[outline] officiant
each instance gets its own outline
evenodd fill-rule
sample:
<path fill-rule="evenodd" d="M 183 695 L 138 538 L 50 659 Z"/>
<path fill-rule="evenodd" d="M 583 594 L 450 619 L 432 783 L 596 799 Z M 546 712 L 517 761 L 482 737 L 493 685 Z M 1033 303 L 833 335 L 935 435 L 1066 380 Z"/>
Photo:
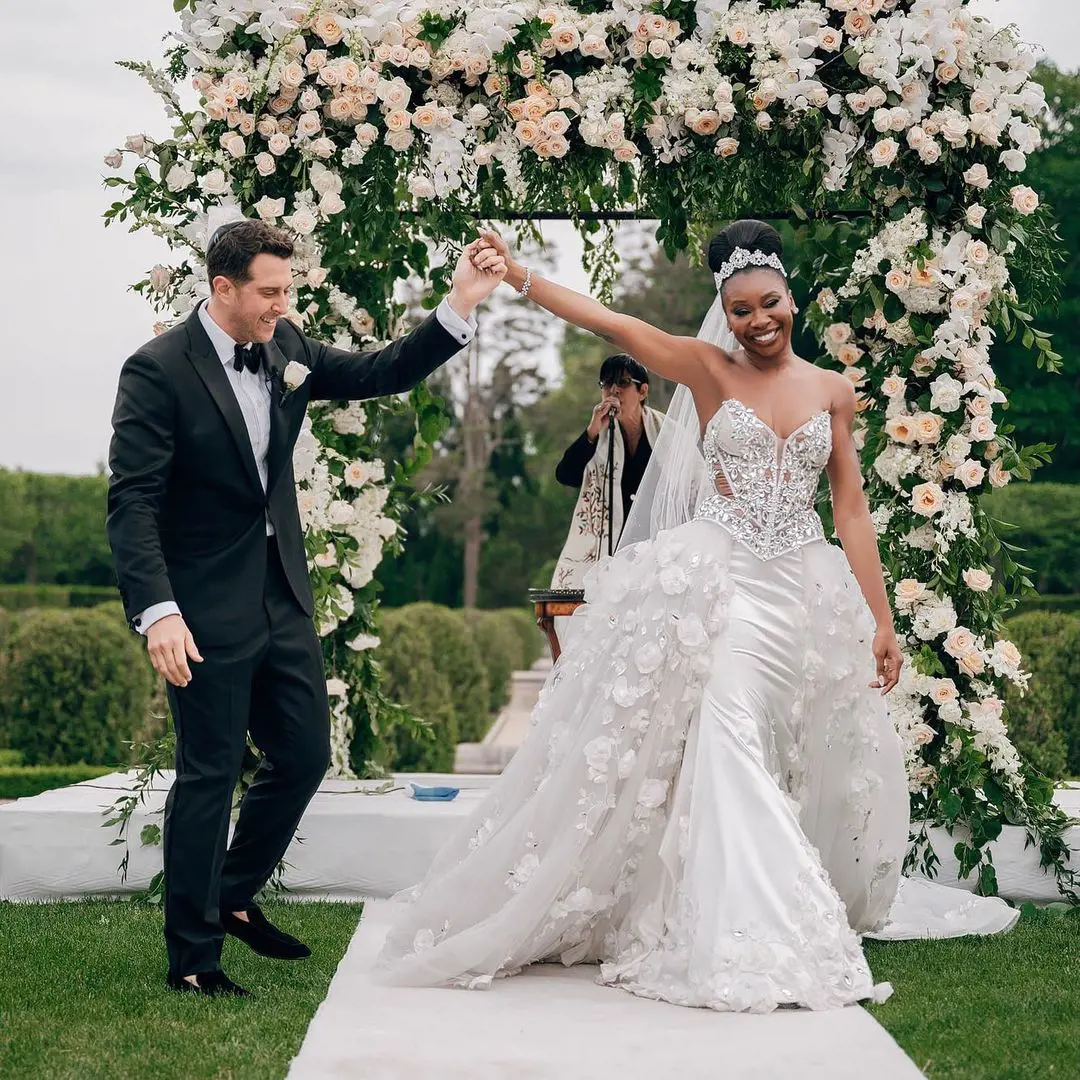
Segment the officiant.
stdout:
<path fill-rule="evenodd" d="M 551 582 L 552 589 L 581 589 L 586 571 L 617 548 L 619 537 L 655 445 L 664 416 L 647 405 L 649 387 L 647 370 L 628 354 L 618 354 L 603 360 L 597 381 L 602 394 L 583 433 L 566 450 L 554 473 L 559 483 L 580 489 L 566 540 Z"/>

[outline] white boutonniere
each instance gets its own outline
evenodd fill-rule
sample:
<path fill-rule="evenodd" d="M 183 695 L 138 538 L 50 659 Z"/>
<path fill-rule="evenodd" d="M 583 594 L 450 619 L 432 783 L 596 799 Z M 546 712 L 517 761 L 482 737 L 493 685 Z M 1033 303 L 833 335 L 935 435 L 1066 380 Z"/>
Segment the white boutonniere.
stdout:
<path fill-rule="evenodd" d="M 296 361 L 290 361 L 286 366 L 282 374 L 283 390 L 281 399 L 283 403 L 289 395 L 303 384 L 310 374 L 310 368 Z"/>

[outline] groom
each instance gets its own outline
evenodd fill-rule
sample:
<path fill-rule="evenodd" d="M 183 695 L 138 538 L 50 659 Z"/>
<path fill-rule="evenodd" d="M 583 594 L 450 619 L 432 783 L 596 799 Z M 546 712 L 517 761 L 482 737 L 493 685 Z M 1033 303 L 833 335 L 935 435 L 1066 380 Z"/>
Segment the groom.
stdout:
<path fill-rule="evenodd" d="M 221 971 L 220 956 L 225 933 L 238 937 L 260 955 L 293 959 L 311 955 L 304 943 L 270 924 L 253 901 L 278 864 L 329 762 L 328 702 L 291 461 L 293 448 L 310 400 L 361 399 L 407 392 L 469 343 L 476 325 L 471 311 L 497 287 L 507 269 L 501 256 L 467 247 L 454 271 L 451 291 L 434 313 L 408 335 L 377 351 L 352 353 L 309 339 L 287 320 L 293 245 L 286 233 L 260 221 L 244 219 L 219 227 L 206 247 L 211 297 L 185 320 L 138 349 L 122 367 L 113 416 L 107 526 L 125 612 L 134 629 L 146 636 L 151 664 L 165 678 L 177 742 L 176 779 L 167 799 L 164 825 L 165 933 L 169 962 L 168 985 L 175 990 L 210 995 L 247 993 Z M 233 838 L 226 852 L 231 802 L 249 734 L 265 756 L 241 807 Z"/>

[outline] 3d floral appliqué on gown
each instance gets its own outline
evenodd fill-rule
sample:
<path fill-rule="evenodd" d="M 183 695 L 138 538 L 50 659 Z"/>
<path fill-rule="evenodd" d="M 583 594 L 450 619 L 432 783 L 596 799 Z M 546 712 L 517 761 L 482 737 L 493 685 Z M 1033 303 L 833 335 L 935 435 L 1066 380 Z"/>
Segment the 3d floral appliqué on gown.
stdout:
<path fill-rule="evenodd" d="M 600 981 L 672 1003 L 726 1010 L 766 1011 L 784 1004 L 829 1009 L 876 996 L 858 936 L 873 930 L 891 936 L 996 932 L 1011 927 L 1017 915 L 1002 902 L 900 876 L 908 835 L 908 792 L 900 745 L 874 681 L 873 622 L 841 549 L 827 543 L 812 501 L 832 447 L 830 415 L 819 412 L 782 440 L 746 406 L 730 399 L 712 416 L 702 447 L 718 486 L 687 523 L 617 554 L 593 571 L 571 640 L 542 691 L 529 737 L 465 827 L 438 855 L 424 881 L 406 894 L 377 962 L 378 978 L 398 984 L 481 988 L 536 961 L 598 962 Z"/>

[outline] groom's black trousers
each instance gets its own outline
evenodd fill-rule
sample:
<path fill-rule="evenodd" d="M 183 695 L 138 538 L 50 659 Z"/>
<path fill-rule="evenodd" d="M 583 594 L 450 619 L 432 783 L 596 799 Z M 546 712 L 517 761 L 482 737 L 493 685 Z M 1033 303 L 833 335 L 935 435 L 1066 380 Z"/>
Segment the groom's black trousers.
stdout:
<path fill-rule="evenodd" d="M 261 633 L 237 646 L 201 648 L 203 663 L 190 662 L 192 678 L 186 688 L 168 687 L 177 742 L 176 779 L 167 799 L 164 824 L 165 932 L 171 974 L 180 976 L 219 969 L 223 936 L 220 912 L 243 910 L 272 875 L 293 836 L 302 813 L 326 772 L 330 756 L 328 707 L 320 643 L 310 617 L 301 610 L 286 579 L 274 537 L 269 537 Z M 232 796 L 243 763 L 247 732 L 265 757 L 242 803 L 231 844 L 226 852 Z"/>

